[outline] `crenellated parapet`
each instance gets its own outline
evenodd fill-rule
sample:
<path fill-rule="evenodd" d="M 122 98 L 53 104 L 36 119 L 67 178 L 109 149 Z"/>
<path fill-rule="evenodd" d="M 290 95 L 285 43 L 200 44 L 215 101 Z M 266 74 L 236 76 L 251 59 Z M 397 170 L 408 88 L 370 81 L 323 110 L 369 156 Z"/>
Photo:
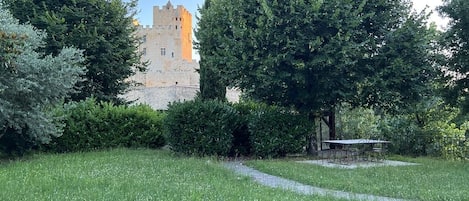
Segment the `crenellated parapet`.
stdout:
<path fill-rule="evenodd" d="M 176 25 L 172 26 L 172 25 L 140 25 L 137 28 L 137 30 L 145 31 L 149 32 L 155 30 L 172 30 L 176 32 L 179 32 L 178 28 L 175 28 Z"/>

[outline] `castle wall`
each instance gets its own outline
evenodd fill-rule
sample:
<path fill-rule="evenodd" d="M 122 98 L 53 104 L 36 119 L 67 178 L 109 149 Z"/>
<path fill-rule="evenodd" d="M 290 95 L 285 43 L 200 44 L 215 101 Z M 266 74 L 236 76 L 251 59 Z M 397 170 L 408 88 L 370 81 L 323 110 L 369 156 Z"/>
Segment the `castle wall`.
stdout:
<path fill-rule="evenodd" d="M 195 71 L 199 69 L 199 63 L 192 59 L 192 16 L 184 7 L 179 5 L 175 9 L 169 0 L 168 4 L 162 7 L 153 6 L 153 26 L 139 26 L 136 35 L 142 39 L 138 49 L 142 54 L 142 61 L 149 61 L 149 65 L 146 72 L 138 72 L 130 79 L 143 85 L 134 88 L 123 96 L 126 100 L 149 104 L 152 108 L 165 110 L 169 102 L 193 100 L 199 90 L 199 74 Z M 239 92 L 235 90 L 228 90 L 227 95 L 228 100 L 237 101 L 239 96 Z"/>
<path fill-rule="evenodd" d="M 127 100 L 133 101 L 138 104 L 138 103 L 142 103 L 150 105 L 153 109 L 162 110 L 166 110 L 169 104 L 175 102 L 182 102 L 188 100 L 193 100 L 197 93 L 199 86 L 184 86 L 172 85 L 174 86 L 162 87 L 149 87 L 139 88 L 131 91 L 124 96 Z"/>
<path fill-rule="evenodd" d="M 188 100 L 193 99 L 199 89 L 199 74 L 195 71 L 200 68 L 198 62 L 192 59 L 192 15 L 182 6 L 177 6 L 175 9 L 169 1 L 164 7 L 153 6 L 153 26 L 139 26 L 136 35 L 142 39 L 138 49 L 142 54 L 142 60 L 150 62 L 146 72 L 138 72 L 130 79 L 142 84 L 142 86 L 136 87 L 123 96 L 128 100 L 151 105 L 155 109 L 166 109 L 169 102 Z"/>

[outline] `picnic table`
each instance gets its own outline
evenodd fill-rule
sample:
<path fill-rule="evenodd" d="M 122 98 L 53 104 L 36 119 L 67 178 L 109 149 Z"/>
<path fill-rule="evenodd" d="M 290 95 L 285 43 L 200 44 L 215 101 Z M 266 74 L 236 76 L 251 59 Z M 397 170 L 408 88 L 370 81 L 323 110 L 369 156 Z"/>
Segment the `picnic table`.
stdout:
<path fill-rule="evenodd" d="M 326 140 L 322 142 L 327 144 L 334 145 L 335 149 L 332 149 L 332 154 L 329 155 L 329 159 L 333 160 L 335 162 L 339 162 L 346 163 L 351 162 L 355 160 L 376 160 L 376 161 L 384 159 L 386 152 L 386 146 L 391 142 L 385 140 L 363 139 L 346 139 L 342 140 Z"/>

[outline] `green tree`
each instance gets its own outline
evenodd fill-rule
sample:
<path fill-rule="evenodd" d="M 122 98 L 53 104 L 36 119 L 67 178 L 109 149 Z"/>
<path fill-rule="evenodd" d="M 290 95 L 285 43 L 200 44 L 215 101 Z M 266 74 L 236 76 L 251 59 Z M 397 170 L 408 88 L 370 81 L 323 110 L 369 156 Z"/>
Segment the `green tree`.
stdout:
<path fill-rule="evenodd" d="M 443 5 L 439 9 L 441 14 L 449 18 L 448 28 L 443 35 L 441 42 L 444 50 L 448 56 L 446 61 L 443 65 L 449 72 L 447 77 L 450 84 L 446 89 L 445 92 L 446 99 L 451 103 L 461 105 L 464 113 L 469 112 L 469 92 L 468 94 L 469 78 L 467 75 L 469 71 L 469 2 L 462 0 L 445 0 Z"/>
<path fill-rule="evenodd" d="M 326 1 L 314 0 L 289 0 L 281 2 L 277 0 L 217 0 L 210 6 L 221 5 L 225 10 L 213 10 L 220 15 L 225 15 L 229 19 L 222 19 L 208 28 L 217 39 L 224 55 L 207 56 L 222 64 L 218 66 L 224 82 L 231 87 L 238 87 L 251 97 L 267 103 L 294 108 L 301 112 L 321 115 L 326 111 L 329 116 L 333 117 L 336 106 L 346 101 L 354 106 L 378 107 L 390 111 L 406 108 L 419 101 L 427 90 L 435 72 L 430 49 L 434 33 L 426 27 L 427 16 L 422 13 L 412 13 L 409 1 L 391 1 L 387 0 L 373 1 L 333 0 Z M 334 118 L 329 120 L 333 138 Z M 209 48 L 217 52 L 214 47 Z"/>
<path fill-rule="evenodd" d="M 68 93 L 72 92 L 75 84 L 80 80 L 80 76 L 84 74 L 84 69 L 81 64 L 84 60 L 81 51 L 73 48 L 63 48 L 56 56 L 48 55 L 36 51 L 44 46 L 45 33 L 38 30 L 29 25 L 20 24 L 8 11 L 0 7 L 0 151 L 9 153 L 26 149 L 35 143 L 48 143 L 51 136 L 60 134 L 61 126 L 54 123 L 53 119 L 50 114 L 46 112 L 49 107 L 60 102 Z"/>
<path fill-rule="evenodd" d="M 121 102 L 119 95 L 124 93 L 132 83 L 126 80 L 138 70 L 145 70 L 145 64 L 140 62 L 140 55 L 137 50 L 138 39 L 134 33 L 137 28 L 132 24 L 135 13 L 136 0 L 125 3 L 121 0 L 79 0 L 69 1 L 47 0 L 4 0 L 5 4 L 16 18 L 20 19 L 20 23 L 29 22 L 34 26 L 47 31 L 48 35 L 46 40 L 45 53 L 57 55 L 64 46 L 73 46 L 83 50 L 86 59 L 87 73 L 84 80 L 77 85 L 81 93 L 72 94 L 72 100 L 82 100 L 88 97 L 93 96 L 99 100 Z"/>
<path fill-rule="evenodd" d="M 411 110 L 419 103 L 435 93 L 435 86 L 440 74 L 436 64 L 436 60 L 439 55 L 436 51 L 436 41 L 438 33 L 434 25 L 427 27 L 427 15 L 423 13 L 409 12 L 409 7 L 407 7 L 400 16 L 394 25 L 389 27 L 386 33 L 382 35 L 384 40 L 376 40 L 381 44 L 376 47 L 374 52 L 367 52 L 363 55 L 373 54 L 372 58 L 361 59 L 358 65 L 363 66 L 366 73 L 362 80 L 357 82 L 359 91 L 357 102 L 361 105 L 368 106 L 373 106 L 389 112 L 405 112 Z"/>
<path fill-rule="evenodd" d="M 226 98 L 226 85 L 221 78 L 219 67 L 226 64 L 223 60 L 225 50 L 224 49 L 224 41 L 223 39 L 224 35 L 219 35 L 220 33 L 229 34 L 230 30 L 228 24 L 229 22 L 226 13 L 226 8 L 221 6 L 215 0 L 212 5 L 212 0 L 205 0 L 204 5 L 199 10 L 201 17 L 198 17 L 198 30 L 194 32 L 197 39 L 196 45 L 201 59 L 199 63 L 200 67 L 199 73 L 200 75 L 200 97 L 204 100 L 212 99 L 225 100 Z M 215 31 L 211 30 L 212 27 L 220 30 Z M 220 26 L 220 22 L 224 24 L 224 26 Z"/>
<path fill-rule="evenodd" d="M 232 57 L 224 57 L 238 59 L 224 66 L 225 80 L 237 80 L 231 83 L 243 89 L 253 97 L 269 103 L 295 107 L 300 110 L 309 111 L 328 110 L 342 102 L 349 102 L 355 105 L 378 105 L 390 109 L 394 106 L 401 106 L 412 101 L 418 101 L 434 71 L 429 50 L 432 38 L 431 31 L 427 30 L 425 22 L 426 16 L 410 13 L 411 6 L 403 1 L 364 1 L 358 2 L 350 0 L 320 1 L 289 1 L 280 3 L 267 0 L 260 1 L 240 0 L 238 4 L 234 3 L 232 28 L 234 45 L 226 52 L 236 55 Z"/>

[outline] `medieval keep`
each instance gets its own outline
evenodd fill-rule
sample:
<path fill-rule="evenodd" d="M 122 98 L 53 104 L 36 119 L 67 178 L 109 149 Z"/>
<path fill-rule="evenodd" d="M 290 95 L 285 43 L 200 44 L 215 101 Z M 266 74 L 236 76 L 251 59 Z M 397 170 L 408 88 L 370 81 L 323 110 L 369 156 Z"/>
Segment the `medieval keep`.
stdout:
<path fill-rule="evenodd" d="M 137 36 L 141 38 L 141 43 L 138 50 L 142 53 L 142 61 L 149 61 L 149 65 L 146 72 L 139 72 L 134 76 L 131 79 L 143 85 L 134 88 L 123 96 L 128 100 L 148 104 L 155 109 L 166 109 L 169 102 L 189 100 L 194 98 L 199 88 L 199 76 L 196 71 L 199 67 L 198 62 L 192 59 L 192 14 L 181 5 L 174 7 L 170 1 L 163 7 L 153 6 L 153 26 L 142 26 L 138 24 Z"/>

